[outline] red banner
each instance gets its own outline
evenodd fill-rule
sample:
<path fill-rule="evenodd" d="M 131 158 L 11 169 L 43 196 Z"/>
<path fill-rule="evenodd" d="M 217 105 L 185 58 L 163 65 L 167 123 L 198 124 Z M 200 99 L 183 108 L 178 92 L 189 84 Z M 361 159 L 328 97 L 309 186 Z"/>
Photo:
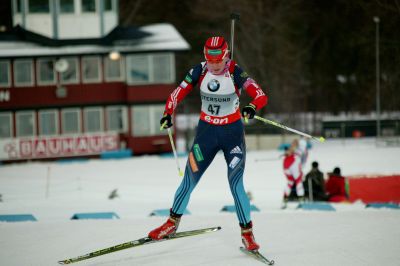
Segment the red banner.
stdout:
<path fill-rule="evenodd" d="M 354 178 L 349 177 L 348 179 L 350 191 L 350 201 L 362 200 L 365 203 L 400 203 L 400 175 L 390 175 L 386 176 L 382 175 L 383 176 L 363 177 Z"/>

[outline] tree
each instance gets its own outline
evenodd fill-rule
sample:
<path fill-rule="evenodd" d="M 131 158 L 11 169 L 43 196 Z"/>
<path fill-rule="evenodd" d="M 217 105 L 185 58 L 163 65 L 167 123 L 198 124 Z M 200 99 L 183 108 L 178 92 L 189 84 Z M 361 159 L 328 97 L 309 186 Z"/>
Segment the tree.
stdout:
<path fill-rule="evenodd" d="M 142 25 L 153 23 L 165 22 L 172 23 L 191 45 L 191 51 L 177 56 L 177 83 L 183 77 L 188 69 L 203 59 L 202 52 L 204 42 L 210 35 L 221 35 L 230 40 L 230 12 L 235 11 L 241 13 L 241 21 L 236 25 L 234 59 L 256 80 L 267 93 L 270 99 L 266 112 L 275 112 L 322 111 L 326 112 L 355 111 L 367 112 L 375 110 L 375 26 L 372 18 L 378 15 L 381 19 L 381 41 L 380 45 L 381 63 L 381 104 L 383 110 L 400 110 L 400 36 L 399 32 L 400 18 L 400 0 L 377 0 L 373 1 L 353 0 L 320 1 L 316 0 L 254 0 L 245 2 L 237 0 L 224 0 L 216 1 L 204 0 L 184 1 L 138 0 L 134 1 L 120 0 L 121 24 Z M 198 92 L 191 94 L 186 100 L 186 112 L 199 111 Z"/>

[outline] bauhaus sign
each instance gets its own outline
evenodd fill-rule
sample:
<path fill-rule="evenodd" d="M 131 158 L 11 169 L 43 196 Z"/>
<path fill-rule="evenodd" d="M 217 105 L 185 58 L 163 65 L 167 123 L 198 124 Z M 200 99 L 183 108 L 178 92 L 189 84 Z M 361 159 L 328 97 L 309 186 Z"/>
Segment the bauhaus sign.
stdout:
<path fill-rule="evenodd" d="M 24 159 L 47 158 L 64 157 L 90 155 L 100 154 L 101 152 L 115 150 L 119 148 L 119 139 L 117 134 L 87 134 L 83 135 L 59 136 L 50 137 L 30 138 L 17 138 L 0 140 L 0 160 L 15 160 Z"/>

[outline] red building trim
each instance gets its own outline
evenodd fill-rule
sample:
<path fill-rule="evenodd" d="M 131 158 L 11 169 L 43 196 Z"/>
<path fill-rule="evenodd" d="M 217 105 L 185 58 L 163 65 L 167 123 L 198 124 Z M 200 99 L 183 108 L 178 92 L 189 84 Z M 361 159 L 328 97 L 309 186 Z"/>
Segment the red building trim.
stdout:
<path fill-rule="evenodd" d="M 6 102 L 0 102 L 0 109 L 15 109 L 40 108 L 52 106 L 63 107 L 74 105 L 84 105 L 107 104 L 130 103 L 163 102 L 175 88 L 175 85 L 171 84 L 132 86 L 128 86 L 121 82 L 111 82 L 113 83 L 81 84 L 73 84 L 63 85 L 67 90 L 67 96 L 64 98 L 57 98 L 56 91 L 57 87 L 53 85 L 44 86 L 8 88 L 10 95 L 10 101 Z"/>
<path fill-rule="evenodd" d="M 173 90 L 177 87 L 175 84 L 156 84 L 152 85 L 134 85 L 136 86 L 131 85 L 127 87 L 127 102 L 133 103 L 148 102 L 165 101 Z"/>

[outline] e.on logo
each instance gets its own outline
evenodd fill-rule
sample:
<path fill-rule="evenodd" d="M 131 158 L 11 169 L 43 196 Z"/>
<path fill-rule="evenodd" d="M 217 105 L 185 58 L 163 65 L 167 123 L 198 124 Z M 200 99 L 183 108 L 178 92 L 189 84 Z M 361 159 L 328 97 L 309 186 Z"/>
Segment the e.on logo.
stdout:
<path fill-rule="evenodd" d="M 228 119 L 227 117 L 223 118 L 214 117 L 208 116 L 206 116 L 204 117 L 205 121 L 206 121 L 213 124 L 217 125 L 221 125 L 226 124 L 228 123 Z"/>

